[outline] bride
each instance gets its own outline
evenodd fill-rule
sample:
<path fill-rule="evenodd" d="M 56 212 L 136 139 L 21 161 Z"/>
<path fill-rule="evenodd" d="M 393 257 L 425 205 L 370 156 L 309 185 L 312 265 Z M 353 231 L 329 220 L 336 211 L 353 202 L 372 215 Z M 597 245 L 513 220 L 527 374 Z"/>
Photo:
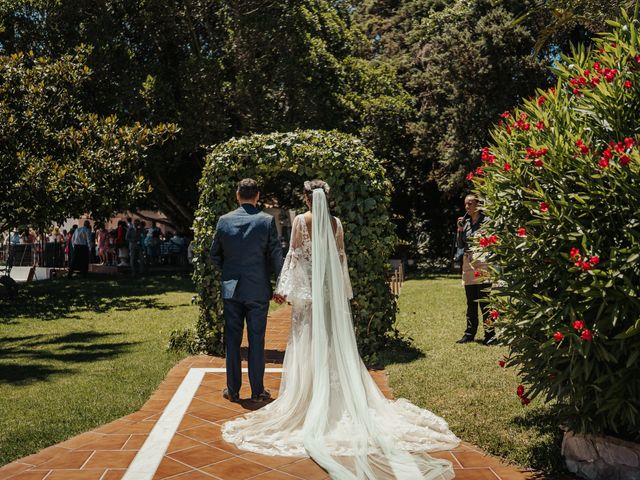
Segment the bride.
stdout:
<path fill-rule="evenodd" d="M 265 455 L 290 456 L 309 456 L 328 472 L 333 480 L 384 480 L 448 480 L 455 477 L 451 462 L 427 456 L 426 452 L 453 449 L 460 442 L 442 418 L 403 399 L 392 401 L 385 398 L 369 374 L 358 353 L 349 304 L 352 294 L 344 246 L 343 228 L 339 219 L 330 215 L 327 200 L 329 186 L 321 180 L 306 181 L 304 195 L 309 211 L 296 217 L 293 222 L 290 247 L 275 293 L 293 305 L 291 331 L 283 363 L 283 372 L 278 398 L 265 407 L 225 423 L 222 428 L 223 438 L 241 449 Z"/>

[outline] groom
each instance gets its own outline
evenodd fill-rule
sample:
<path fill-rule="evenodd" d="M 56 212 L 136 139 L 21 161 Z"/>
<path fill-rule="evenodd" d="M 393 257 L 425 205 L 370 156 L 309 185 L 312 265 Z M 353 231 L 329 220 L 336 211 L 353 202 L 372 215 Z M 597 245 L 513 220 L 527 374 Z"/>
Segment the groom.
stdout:
<path fill-rule="evenodd" d="M 265 363 L 264 343 L 269 302 L 272 296 L 270 277 L 271 273 L 277 279 L 282 268 L 283 258 L 274 217 L 260 211 L 257 207 L 259 192 L 257 184 L 253 179 L 243 179 L 238 184 L 236 198 L 241 207 L 219 218 L 211 250 L 212 262 L 221 273 L 224 308 L 224 336 L 226 355 L 227 387 L 222 396 L 233 402 L 239 401 L 239 393 L 242 381 L 240 348 L 246 319 L 248 332 L 248 371 L 253 401 L 265 401 L 271 397 L 270 392 L 264 388 L 263 382 Z"/>

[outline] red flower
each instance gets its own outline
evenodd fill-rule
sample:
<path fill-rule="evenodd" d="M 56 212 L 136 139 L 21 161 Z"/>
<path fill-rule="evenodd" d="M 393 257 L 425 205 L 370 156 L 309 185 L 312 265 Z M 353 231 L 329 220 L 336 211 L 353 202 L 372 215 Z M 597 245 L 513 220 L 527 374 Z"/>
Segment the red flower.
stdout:
<path fill-rule="evenodd" d="M 493 309 L 490 313 L 491 318 L 495 320 L 495 319 L 499 318 L 500 315 L 498 311 L 499 310 Z"/>
<path fill-rule="evenodd" d="M 543 130 L 545 127 L 545 125 L 543 121 L 541 120 L 537 122 L 535 126 L 538 130 Z"/>
<path fill-rule="evenodd" d="M 503 169 L 505 172 L 509 172 L 511 169 L 511 165 L 509 163 L 505 163 L 503 167 Z"/>
<path fill-rule="evenodd" d="M 502 112 L 499 116 L 504 119 L 509 118 L 511 117 L 511 113 L 508 111 Z"/>
<path fill-rule="evenodd" d="M 593 256 L 589 258 L 589 263 L 592 265 L 597 265 L 599 262 L 600 261 L 599 256 Z"/>
<path fill-rule="evenodd" d="M 593 338 L 591 331 L 588 329 L 584 329 L 580 337 L 583 340 L 587 341 L 591 341 Z"/>
<path fill-rule="evenodd" d="M 595 87 L 597 85 L 600 83 L 600 77 L 596 75 L 591 80 L 591 85 Z"/>
<path fill-rule="evenodd" d="M 524 395 L 525 390 L 523 385 L 519 385 L 516 392 L 518 397 L 522 398 Z"/>
<path fill-rule="evenodd" d="M 614 42 L 610 45 L 614 48 L 618 47 L 617 46 L 617 43 L 615 42 Z"/>
<path fill-rule="evenodd" d="M 629 164 L 631 160 L 631 158 L 627 155 L 622 155 L 620 158 L 620 164 L 623 166 L 625 166 Z"/>
<path fill-rule="evenodd" d="M 466 177 L 466 178 L 468 181 L 472 181 L 474 177 L 474 176 L 473 172 L 469 172 Z"/>
<path fill-rule="evenodd" d="M 522 396 L 521 401 L 522 405 L 526 406 L 527 405 L 530 403 L 530 399 L 527 397 Z"/>
<path fill-rule="evenodd" d="M 584 322 L 581 320 L 575 320 L 573 323 L 573 327 L 574 329 L 579 331 L 583 329 L 584 327 Z"/>
<path fill-rule="evenodd" d="M 609 165 L 609 160 L 603 157 L 599 160 L 598 165 L 602 168 L 607 168 Z"/>
<path fill-rule="evenodd" d="M 583 261 L 581 265 L 582 269 L 585 271 L 587 271 L 591 269 L 591 264 L 587 261 Z"/>
<path fill-rule="evenodd" d="M 611 147 L 607 147 L 603 152 L 602 157 L 608 160 L 609 160 L 612 158 L 613 154 L 611 150 Z"/>
<path fill-rule="evenodd" d="M 475 174 L 479 176 L 483 175 L 484 173 L 483 169 L 481 168 L 483 167 L 477 167 L 475 171 Z"/>
<path fill-rule="evenodd" d="M 640 53 L 638 56 L 637 54 L 634 58 L 637 63 L 640 63 Z"/>
<path fill-rule="evenodd" d="M 538 106 L 542 106 L 545 103 L 546 99 L 543 94 L 538 98 L 537 102 Z"/>
<path fill-rule="evenodd" d="M 580 138 L 578 138 L 575 143 L 577 145 L 575 146 L 580 146 L 584 144 L 582 139 Z"/>
<path fill-rule="evenodd" d="M 553 336 L 554 340 L 559 343 L 560 342 L 563 340 L 564 336 L 561 332 L 558 331 L 553 334 Z"/>
<path fill-rule="evenodd" d="M 624 82 L 624 88 L 627 89 L 631 89 L 633 86 L 632 82 L 629 80 L 628 80 Z"/>
<path fill-rule="evenodd" d="M 533 161 L 534 166 L 540 168 L 542 167 L 544 162 L 540 159 L 539 160 L 538 158 Z"/>
<path fill-rule="evenodd" d="M 580 255 L 580 251 L 578 248 L 574 247 L 572 247 L 570 251 L 570 257 L 572 258 L 579 257 Z"/>
<path fill-rule="evenodd" d="M 498 364 L 501 368 L 505 368 L 506 362 L 504 360 L 500 360 L 499 362 L 498 360 Z"/>
<path fill-rule="evenodd" d="M 478 278 L 482 276 L 482 272 L 476 270 L 475 272 L 474 270 L 474 278 Z"/>
<path fill-rule="evenodd" d="M 589 69 L 585 69 L 583 73 L 585 77 L 589 77 L 591 75 L 591 71 Z"/>
<path fill-rule="evenodd" d="M 580 268 L 582 267 L 582 260 L 579 260 L 574 263 L 574 265 L 575 267 Z"/>
<path fill-rule="evenodd" d="M 497 158 L 489 152 L 489 147 L 484 147 L 482 150 L 481 159 L 482 161 L 487 162 L 493 164 Z"/>
<path fill-rule="evenodd" d="M 519 237 L 526 237 L 527 235 L 526 229 L 522 227 L 518 229 L 516 235 Z"/>
<path fill-rule="evenodd" d="M 479 242 L 480 246 L 484 248 L 490 245 L 489 241 L 487 237 L 481 237 L 479 240 Z"/>
<path fill-rule="evenodd" d="M 624 143 L 627 149 L 631 149 L 634 147 L 635 143 L 634 139 L 629 137 L 628 137 L 624 139 Z"/>
<path fill-rule="evenodd" d="M 549 205 L 545 202 L 540 202 L 539 207 L 540 212 L 544 213 L 548 212 L 549 208 Z"/>

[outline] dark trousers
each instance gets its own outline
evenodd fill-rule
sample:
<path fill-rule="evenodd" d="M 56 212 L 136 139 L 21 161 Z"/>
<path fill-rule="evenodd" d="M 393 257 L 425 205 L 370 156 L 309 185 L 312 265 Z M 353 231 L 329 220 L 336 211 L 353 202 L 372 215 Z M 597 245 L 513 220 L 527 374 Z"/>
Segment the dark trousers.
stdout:
<path fill-rule="evenodd" d="M 465 290 L 467 305 L 466 315 L 467 325 L 464 335 L 475 338 L 478 328 L 479 319 L 478 308 L 482 311 L 483 320 L 485 331 L 485 335 L 489 334 L 492 330 L 489 314 L 489 307 L 486 299 L 487 295 L 487 291 L 490 287 L 490 283 L 481 283 L 483 284 L 465 285 Z"/>
<path fill-rule="evenodd" d="M 71 277 L 73 271 L 79 271 L 83 276 L 87 275 L 89 264 L 89 247 L 85 245 L 73 245 L 73 247 L 70 251 L 70 263 L 68 272 L 68 276 Z"/>
<path fill-rule="evenodd" d="M 239 393 L 242 381 L 240 348 L 243 334 L 245 319 L 247 324 L 248 338 L 248 374 L 252 395 L 260 395 L 264 390 L 263 382 L 265 365 L 265 336 L 269 301 L 240 301 L 225 299 L 223 313 L 225 324 L 224 338 L 226 351 L 227 389 L 232 396 Z"/>

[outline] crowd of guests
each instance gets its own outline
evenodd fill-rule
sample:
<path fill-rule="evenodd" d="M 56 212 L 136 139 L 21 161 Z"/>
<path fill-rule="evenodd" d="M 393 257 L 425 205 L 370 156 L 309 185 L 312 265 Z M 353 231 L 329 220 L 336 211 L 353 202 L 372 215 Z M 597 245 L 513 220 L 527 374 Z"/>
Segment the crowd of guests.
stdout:
<path fill-rule="evenodd" d="M 191 258 L 191 241 L 182 233 L 162 232 L 154 220 L 148 228 L 145 221 L 128 217 L 118 222 L 116 228 L 107 229 L 104 224 L 96 223 L 92 229 L 89 221 L 85 221 L 82 227 L 74 225 L 66 236 L 65 252 L 68 257 L 69 271 L 70 277 L 75 270 L 85 274 L 89 261 L 102 265 L 122 267 L 129 267 L 132 274 L 142 273 L 148 266 L 166 263 L 185 265 Z M 53 235 L 57 234 L 54 229 Z"/>
<path fill-rule="evenodd" d="M 162 231 L 154 220 L 148 227 L 145 221 L 128 217 L 118 221 L 116 227 L 109 229 L 102 223 L 96 222 L 92 225 L 88 219 L 79 225 L 75 225 L 68 231 L 57 226 L 53 227 L 43 240 L 48 243 L 56 245 L 55 251 L 64 256 L 64 265 L 68 268 L 70 277 L 74 271 L 86 275 L 90 263 L 110 266 L 129 267 L 132 273 L 141 273 L 149 266 L 163 264 L 185 265 L 192 259 L 190 238 L 180 232 Z M 40 264 L 41 239 L 34 229 L 15 229 L 8 235 L 11 246 L 23 245 L 27 248 L 31 247 L 30 254 L 33 264 Z"/>

